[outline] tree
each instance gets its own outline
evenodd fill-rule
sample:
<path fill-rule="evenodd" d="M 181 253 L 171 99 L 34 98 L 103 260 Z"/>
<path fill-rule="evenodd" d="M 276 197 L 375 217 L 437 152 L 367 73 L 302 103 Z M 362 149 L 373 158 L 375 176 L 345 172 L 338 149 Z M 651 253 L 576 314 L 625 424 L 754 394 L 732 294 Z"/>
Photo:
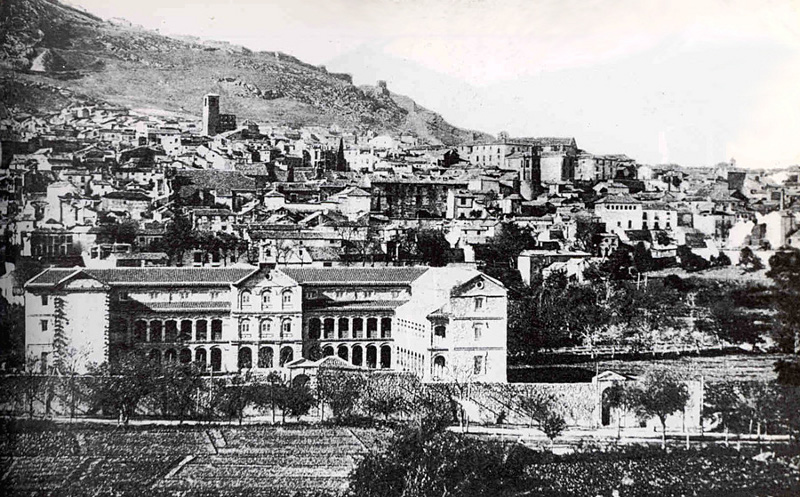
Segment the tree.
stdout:
<path fill-rule="evenodd" d="M 340 142 L 336 156 L 336 171 L 346 172 L 348 169 L 348 165 L 345 159 L 343 140 L 343 138 L 340 138 Z"/>
<path fill-rule="evenodd" d="M 693 253 L 689 247 L 685 245 L 680 245 L 677 250 L 677 255 L 680 260 L 680 266 L 688 272 L 692 272 L 704 270 L 710 267 L 710 262 L 701 257 Z"/>
<path fill-rule="evenodd" d="M 366 381 L 365 397 L 364 404 L 369 413 L 383 416 L 386 421 L 393 415 L 406 409 L 406 400 L 398 385 L 400 377 L 393 375 L 374 375 Z"/>
<path fill-rule="evenodd" d="M 554 401 L 553 395 L 544 392 L 540 390 L 533 390 L 528 392 L 520 398 L 516 399 L 520 410 L 528 416 L 531 427 L 535 421 L 541 423 L 552 409 Z"/>
<path fill-rule="evenodd" d="M 632 388 L 632 403 L 638 415 L 643 418 L 657 417 L 662 427 L 662 448 L 666 448 L 666 417 L 685 408 L 690 398 L 688 388 L 685 383 L 676 373 L 666 370 L 651 370 L 645 376 L 640 385 Z"/>
<path fill-rule="evenodd" d="M 622 417 L 618 413 L 622 411 L 627 411 L 631 409 L 634 402 L 634 398 L 630 389 L 623 382 L 616 382 L 616 383 L 604 391 L 603 394 L 605 401 L 609 407 L 618 411 L 617 420 L 617 438 L 619 439 L 621 435 L 621 425 Z"/>
<path fill-rule="evenodd" d="M 167 226 L 164 239 L 166 243 L 167 254 L 173 264 L 182 262 L 184 253 L 195 246 L 194 232 L 190 220 L 179 211 L 174 211 L 172 220 Z"/>
<path fill-rule="evenodd" d="M 781 250 L 769 259 L 770 269 L 767 274 L 778 286 L 779 290 L 776 294 L 775 302 L 778 313 L 778 324 L 773 331 L 773 337 L 781 348 L 785 351 L 790 351 L 796 354 L 800 353 L 800 308 L 797 304 L 800 299 L 800 251 L 796 249 Z M 799 361 L 796 357 L 794 361 Z"/>
<path fill-rule="evenodd" d="M 525 475 L 524 455 L 528 450 L 497 442 L 478 440 L 447 431 L 436 431 L 425 429 L 409 429 L 396 435 L 390 442 L 384 451 L 368 453 L 359 463 L 351 475 L 350 492 L 355 497 L 421 497 L 428 496 L 485 497 L 514 494 Z"/>
<path fill-rule="evenodd" d="M 723 252 L 720 252 L 717 258 L 713 261 L 712 265 L 716 267 L 726 267 L 731 265 L 732 263 L 728 255 Z"/>
<path fill-rule="evenodd" d="M 540 423 L 540 426 L 542 430 L 551 441 L 551 447 L 553 446 L 556 438 L 561 435 L 568 425 L 562 414 L 554 410 L 550 410 Z"/>
<path fill-rule="evenodd" d="M 367 382 L 363 373 L 322 366 L 318 369 L 317 382 L 317 395 L 323 410 L 325 403 L 329 406 L 334 417 L 340 421 L 344 420 L 353 416 L 356 405 L 362 397 Z"/>
<path fill-rule="evenodd" d="M 298 418 L 301 416 L 306 415 L 317 402 L 307 383 L 300 383 L 294 382 L 285 389 L 282 398 L 282 408 L 291 416 Z"/>
<path fill-rule="evenodd" d="M 0 297 L 0 363 L 4 363 L 7 369 L 24 366 L 25 352 L 25 308 L 21 305 L 14 305 L 10 304 L 2 297 Z"/>
<path fill-rule="evenodd" d="M 269 402 L 271 410 L 272 421 L 273 426 L 275 423 L 275 415 L 277 400 L 280 394 L 279 389 L 282 385 L 282 379 L 281 374 L 275 371 L 271 371 L 267 376 L 266 380 L 269 384 Z"/>
<path fill-rule="evenodd" d="M 41 373 L 42 365 L 39 358 L 33 356 L 29 356 L 26 361 L 24 370 L 18 375 L 12 385 L 12 391 L 7 396 L 13 398 L 16 404 L 23 406 L 24 411 L 27 411 L 28 417 L 32 419 L 35 413 L 36 400 L 41 400 L 42 394 L 49 389 L 49 378 Z"/>
<path fill-rule="evenodd" d="M 604 232 L 603 225 L 596 218 L 590 217 L 576 217 L 576 229 L 575 240 L 576 248 L 586 251 L 594 255 L 598 255 L 600 236 Z"/>
<path fill-rule="evenodd" d="M 602 279 L 621 280 L 626 280 L 634 276 L 636 268 L 634 262 L 633 254 L 631 248 L 625 244 L 620 244 L 598 268 L 599 272 L 598 276 Z"/>
<path fill-rule="evenodd" d="M 205 384 L 201 376 L 201 369 L 194 363 L 182 364 L 167 362 L 161 366 L 154 381 L 153 396 L 156 404 L 162 415 L 177 418 L 180 422 L 192 416 L 197 409 L 197 393 L 204 388 Z"/>
<path fill-rule="evenodd" d="M 524 250 L 535 246 L 536 241 L 530 228 L 522 228 L 511 222 L 505 222 L 499 227 L 499 231 L 491 238 L 487 241 L 486 245 L 481 248 L 476 256 L 488 265 L 498 265 L 510 268 L 516 268 L 518 255 Z"/>
<path fill-rule="evenodd" d="M 218 380 L 221 384 L 218 390 L 219 400 L 218 406 L 221 412 L 229 419 L 236 418 L 240 426 L 243 420 L 245 410 L 250 406 L 257 405 L 261 405 L 263 401 L 260 394 L 262 390 L 261 386 L 251 374 L 252 373 L 248 372 L 244 374 L 238 374 L 232 377 L 229 381 L 223 380 Z"/>
<path fill-rule="evenodd" d="M 141 353 L 130 353 L 124 355 L 111 367 L 107 362 L 97 366 L 90 366 L 89 373 L 92 378 L 90 389 L 91 411 L 101 410 L 117 415 L 120 423 L 127 424 L 141 402 L 146 396 L 154 391 L 155 387 L 157 364 L 150 361 Z"/>
<path fill-rule="evenodd" d="M 638 242 L 634 248 L 633 257 L 633 264 L 639 273 L 643 273 L 653 269 L 654 265 L 653 259 L 650 253 L 646 248 L 643 242 Z"/>
<path fill-rule="evenodd" d="M 127 220 L 115 225 L 113 235 L 116 243 L 125 243 L 135 245 L 136 239 L 139 229 L 139 223 L 133 220 Z"/>
<path fill-rule="evenodd" d="M 440 230 L 428 229 L 424 229 L 416 232 L 416 240 L 417 254 L 420 260 L 430 266 L 435 267 L 445 266 L 451 260 L 450 253 L 451 251 L 449 242 L 446 240 L 444 232 Z"/>
<path fill-rule="evenodd" d="M 747 272 L 752 272 L 760 270 L 764 268 L 764 264 L 758 256 L 756 256 L 750 247 L 745 247 L 740 251 L 739 265 Z"/>

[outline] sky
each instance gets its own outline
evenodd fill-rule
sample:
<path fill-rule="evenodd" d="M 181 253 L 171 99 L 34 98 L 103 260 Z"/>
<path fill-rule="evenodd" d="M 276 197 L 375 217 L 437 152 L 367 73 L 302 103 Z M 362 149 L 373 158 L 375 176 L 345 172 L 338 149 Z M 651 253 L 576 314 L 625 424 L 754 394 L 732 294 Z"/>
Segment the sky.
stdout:
<path fill-rule="evenodd" d="M 422 105 L 442 114 L 451 124 L 495 134 L 505 130 L 512 136 L 573 136 L 581 148 L 593 153 L 624 153 L 644 163 L 678 163 L 686 165 L 711 165 L 734 158 L 738 166 L 758 168 L 800 164 L 800 0 L 675 0 L 668 2 L 645 0 L 305 0 L 294 2 L 258 0 L 135 0 L 69 0 L 72 4 L 105 18 L 119 17 L 166 35 L 193 35 L 242 45 L 254 50 L 283 51 L 312 64 L 325 64 L 330 71 L 351 72 L 357 85 L 386 80 L 391 91 L 410 96 Z"/>

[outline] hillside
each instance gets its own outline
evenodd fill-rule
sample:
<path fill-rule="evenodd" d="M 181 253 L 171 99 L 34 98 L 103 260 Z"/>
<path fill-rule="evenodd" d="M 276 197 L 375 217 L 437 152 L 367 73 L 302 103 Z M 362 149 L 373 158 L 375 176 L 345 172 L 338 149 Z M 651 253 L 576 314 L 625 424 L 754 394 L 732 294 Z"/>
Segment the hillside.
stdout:
<path fill-rule="evenodd" d="M 383 132 L 411 132 L 428 141 L 449 144 L 487 137 L 449 125 L 439 114 L 416 106 L 410 98 L 393 95 L 385 88 L 360 88 L 353 85 L 349 75 L 332 73 L 280 52 L 256 52 L 222 42 L 205 42 L 189 37 L 174 39 L 122 23 L 111 23 L 53 0 L 4 0 L 0 6 L 0 72 L 6 79 L 12 71 L 20 82 L 28 81 L 68 89 L 77 94 L 135 108 L 156 108 L 199 116 L 202 95 L 213 91 L 221 95 L 221 112 L 237 114 L 239 120 L 251 119 L 301 125 L 338 125 L 344 129 L 372 129 Z M 3 98 L 20 92 L 3 92 Z M 5 100 L 6 105 L 17 103 Z"/>

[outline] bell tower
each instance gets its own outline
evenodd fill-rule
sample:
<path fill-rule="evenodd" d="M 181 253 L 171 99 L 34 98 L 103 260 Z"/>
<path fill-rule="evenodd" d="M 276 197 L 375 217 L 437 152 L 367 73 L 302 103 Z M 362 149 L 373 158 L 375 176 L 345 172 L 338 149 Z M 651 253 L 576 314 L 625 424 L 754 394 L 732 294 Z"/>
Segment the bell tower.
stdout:
<path fill-rule="evenodd" d="M 218 131 L 219 117 L 219 94 L 206 94 L 203 100 L 203 127 L 202 129 L 203 135 L 210 136 L 216 135 Z"/>

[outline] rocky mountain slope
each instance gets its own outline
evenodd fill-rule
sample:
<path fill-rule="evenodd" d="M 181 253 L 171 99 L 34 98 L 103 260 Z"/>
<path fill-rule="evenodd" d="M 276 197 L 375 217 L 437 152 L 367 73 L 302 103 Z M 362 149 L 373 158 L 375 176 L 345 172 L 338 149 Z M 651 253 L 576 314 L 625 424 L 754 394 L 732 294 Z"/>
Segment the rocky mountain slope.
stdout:
<path fill-rule="evenodd" d="M 17 80 L 52 85 L 84 95 L 135 108 L 153 108 L 198 115 L 203 95 L 211 91 L 221 94 L 221 112 L 236 113 L 240 121 L 246 118 L 295 124 L 338 125 L 344 129 L 374 129 L 387 132 L 411 132 L 430 142 L 450 144 L 477 139 L 485 139 L 487 135 L 460 129 L 448 124 L 436 113 L 416 106 L 411 99 L 391 94 L 385 87 L 356 87 L 348 75 L 331 73 L 279 52 L 257 52 L 224 43 L 203 42 L 194 38 L 174 39 L 122 23 L 111 23 L 53 0 L 3 0 L 0 4 L 0 71 L 6 79 L 12 72 Z"/>

